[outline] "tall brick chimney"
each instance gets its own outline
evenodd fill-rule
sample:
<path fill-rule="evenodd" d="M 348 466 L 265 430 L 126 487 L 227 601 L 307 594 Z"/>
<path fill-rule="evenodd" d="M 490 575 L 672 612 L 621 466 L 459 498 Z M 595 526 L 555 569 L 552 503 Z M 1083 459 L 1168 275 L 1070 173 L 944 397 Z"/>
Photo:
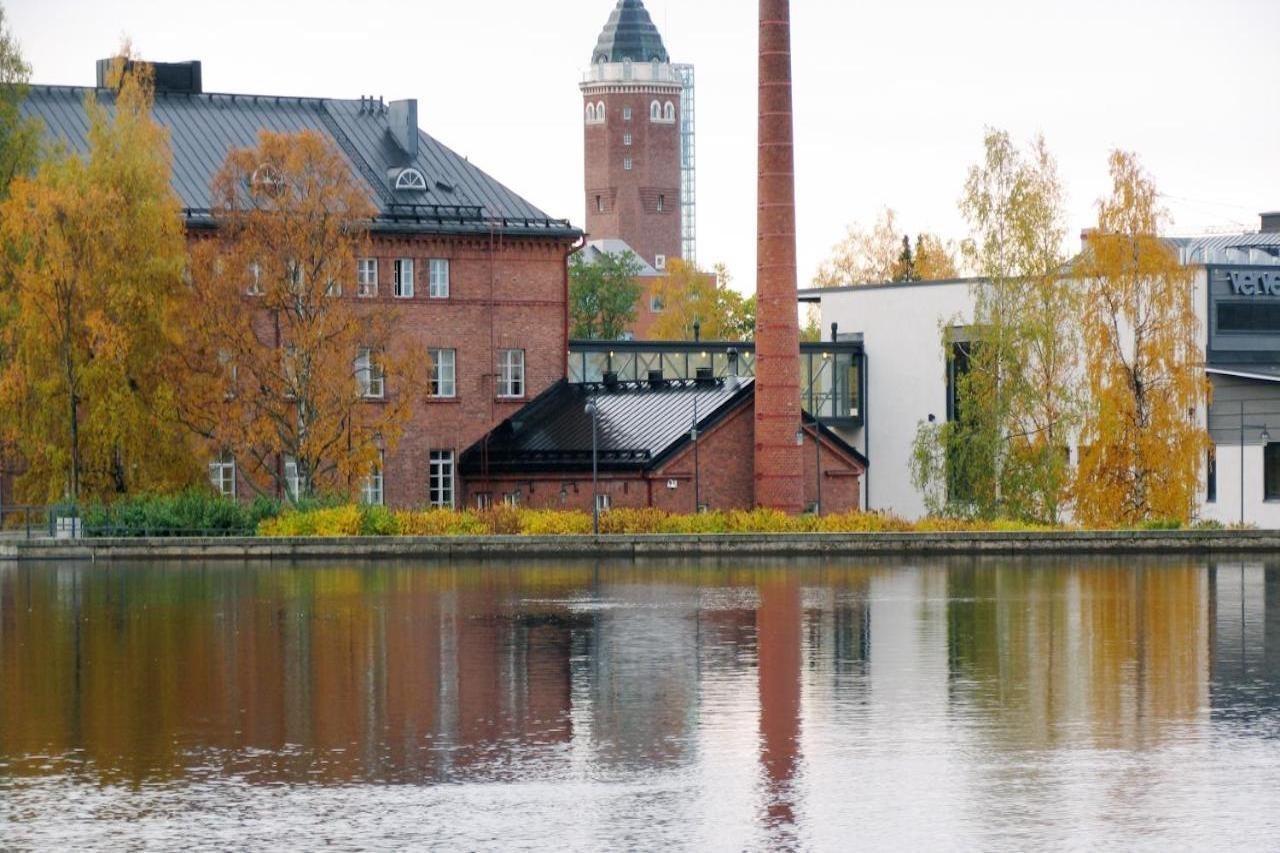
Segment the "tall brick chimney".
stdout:
<path fill-rule="evenodd" d="M 796 436 L 801 426 L 799 341 L 796 258 L 794 166 L 789 0 L 759 0 L 759 26 L 758 249 L 755 414 L 755 502 L 759 506 L 797 514 L 804 510 L 803 457 Z"/>

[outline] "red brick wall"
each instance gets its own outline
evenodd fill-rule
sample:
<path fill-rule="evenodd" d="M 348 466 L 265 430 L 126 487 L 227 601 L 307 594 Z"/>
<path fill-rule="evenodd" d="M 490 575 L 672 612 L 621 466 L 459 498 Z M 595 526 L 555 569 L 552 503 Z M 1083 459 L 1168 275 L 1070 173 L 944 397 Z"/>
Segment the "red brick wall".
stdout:
<path fill-rule="evenodd" d="M 618 91 L 598 92 L 583 95 L 584 117 L 586 104 L 605 103 L 607 115 L 604 123 L 585 123 L 585 170 L 586 226 L 589 239 L 617 238 L 627 242 L 649 265 L 655 265 L 656 255 L 679 259 L 682 250 L 680 196 L 679 87 L 635 86 Z M 650 104 L 654 99 L 665 105 L 669 101 L 676 106 L 676 121 L 672 123 L 650 121 Z M 632 109 L 632 121 L 622 120 L 626 106 Z M 624 170 L 624 159 L 631 157 L 633 170 Z M 664 197 L 663 210 L 658 210 L 659 195 Z M 624 136 L 630 133 L 632 145 L 626 146 Z"/>
<path fill-rule="evenodd" d="M 423 399 L 416 407 L 399 444 L 385 453 L 384 496 L 390 506 L 421 507 L 428 499 L 429 455 L 432 450 L 453 450 L 456 457 L 504 419 L 565 376 L 567 353 L 567 243 L 546 239 L 470 237 L 394 236 L 374 235 L 370 252 L 378 261 L 379 287 L 375 298 L 358 298 L 354 268 L 343 286 L 343 296 L 375 309 L 400 311 L 400 328 L 408 333 L 409 344 L 426 359 L 428 348 L 456 349 L 457 394 L 454 399 Z M 497 352 L 504 349 L 525 349 L 526 394 L 516 401 L 496 398 Z M 428 259 L 450 259 L 450 291 L 448 299 L 429 298 Z M 394 298 L 394 260 L 411 257 L 415 263 L 415 292 L 412 299 Z M 252 494 L 242 478 L 238 491 L 243 498 Z"/>

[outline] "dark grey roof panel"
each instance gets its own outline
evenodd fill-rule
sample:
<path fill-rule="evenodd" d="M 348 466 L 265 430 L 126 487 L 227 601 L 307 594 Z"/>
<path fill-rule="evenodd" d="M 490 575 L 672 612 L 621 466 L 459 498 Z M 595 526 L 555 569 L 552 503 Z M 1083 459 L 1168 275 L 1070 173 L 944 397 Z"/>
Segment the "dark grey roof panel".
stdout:
<path fill-rule="evenodd" d="M 410 158 L 393 139 L 386 109 L 379 102 L 243 95 L 162 93 L 157 93 L 153 116 L 169 132 L 174 158 L 173 186 L 184 207 L 196 212 L 212 208 L 210 186 L 231 150 L 256 145 L 260 132 L 294 133 L 310 130 L 328 138 L 340 149 L 355 175 L 362 179 L 379 211 L 378 224 L 402 230 L 451 232 L 494 229 L 507 232 L 548 234 L 573 238 L 579 233 L 565 221 L 555 220 L 429 135 L 419 130 L 418 156 Z M 43 121 L 48 138 L 63 141 L 80 154 L 87 151 L 88 122 L 84 107 L 85 96 L 92 93 L 110 109 L 114 101 L 112 92 L 79 87 L 56 87 L 33 85 L 22 109 Z M 394 191 L 394 170 L 414 167 L 426 177 L 427 191 Z"/>
<path fill-rule="evenodd" d="M 665 63 L 670 61 L 660 34 L 641 0 L 619 0 L 600 36 L 592 58 L 592 63 L 616 63 L 628 60 L 635 62 L 649 62 L 655 60 Z"/>

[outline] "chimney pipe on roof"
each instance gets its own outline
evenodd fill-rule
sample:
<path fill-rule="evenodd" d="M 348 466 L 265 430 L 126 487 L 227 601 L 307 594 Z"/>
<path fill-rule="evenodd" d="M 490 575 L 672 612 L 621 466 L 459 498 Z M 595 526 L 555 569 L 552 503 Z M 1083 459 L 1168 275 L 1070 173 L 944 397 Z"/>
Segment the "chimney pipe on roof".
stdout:
<path fill-rule="evenodd" d="M 1274 211 L 1261 214 L 1261 232 L 1269 234 L 1280 233 L 1280 211 Z"/>
<path fill-rule="evenodd" d="M 418 103 L 416 99 L 408 99 L 390 102 L 388 112 L 389 130 L 397 146 L 411 159 L 416 158 L 418 153 L 419 132 L 418 123 Z"/>

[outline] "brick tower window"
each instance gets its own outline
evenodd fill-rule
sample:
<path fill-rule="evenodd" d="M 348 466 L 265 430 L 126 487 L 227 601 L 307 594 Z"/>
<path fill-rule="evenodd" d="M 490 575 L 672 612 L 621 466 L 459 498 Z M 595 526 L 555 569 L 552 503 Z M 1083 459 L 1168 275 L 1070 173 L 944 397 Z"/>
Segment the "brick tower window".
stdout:
<path fill-rule="evenodd" d="M 632 121 L 633 113 L 632 108 L 629 106 L 623 108 L 623 119 L 626 123 Z"/>
<path fill-rule="evenodd" d="M 657 206 L 657 212 L 664 212 L 666 207 L 666 198 L 664 194 L 660 194 L 658 197 Z"/>
<path fill-rule="evenodd" d="M 632 146 L 632 134 L 626 133 L 623 138 L 623 142 L 624 146 Z"/>
<path fill-rule="evenodd" d="M 632 158 L 628 157 L 624 159 L 624 170 L 629 171 L 633 170 L 633 162 Z"/>
<path fill-rule="evenodd" d="M 605 208 L 602 195 L 596 195 L 595 200 L 597 213 L 601 213 L 605 212 Z"/>

